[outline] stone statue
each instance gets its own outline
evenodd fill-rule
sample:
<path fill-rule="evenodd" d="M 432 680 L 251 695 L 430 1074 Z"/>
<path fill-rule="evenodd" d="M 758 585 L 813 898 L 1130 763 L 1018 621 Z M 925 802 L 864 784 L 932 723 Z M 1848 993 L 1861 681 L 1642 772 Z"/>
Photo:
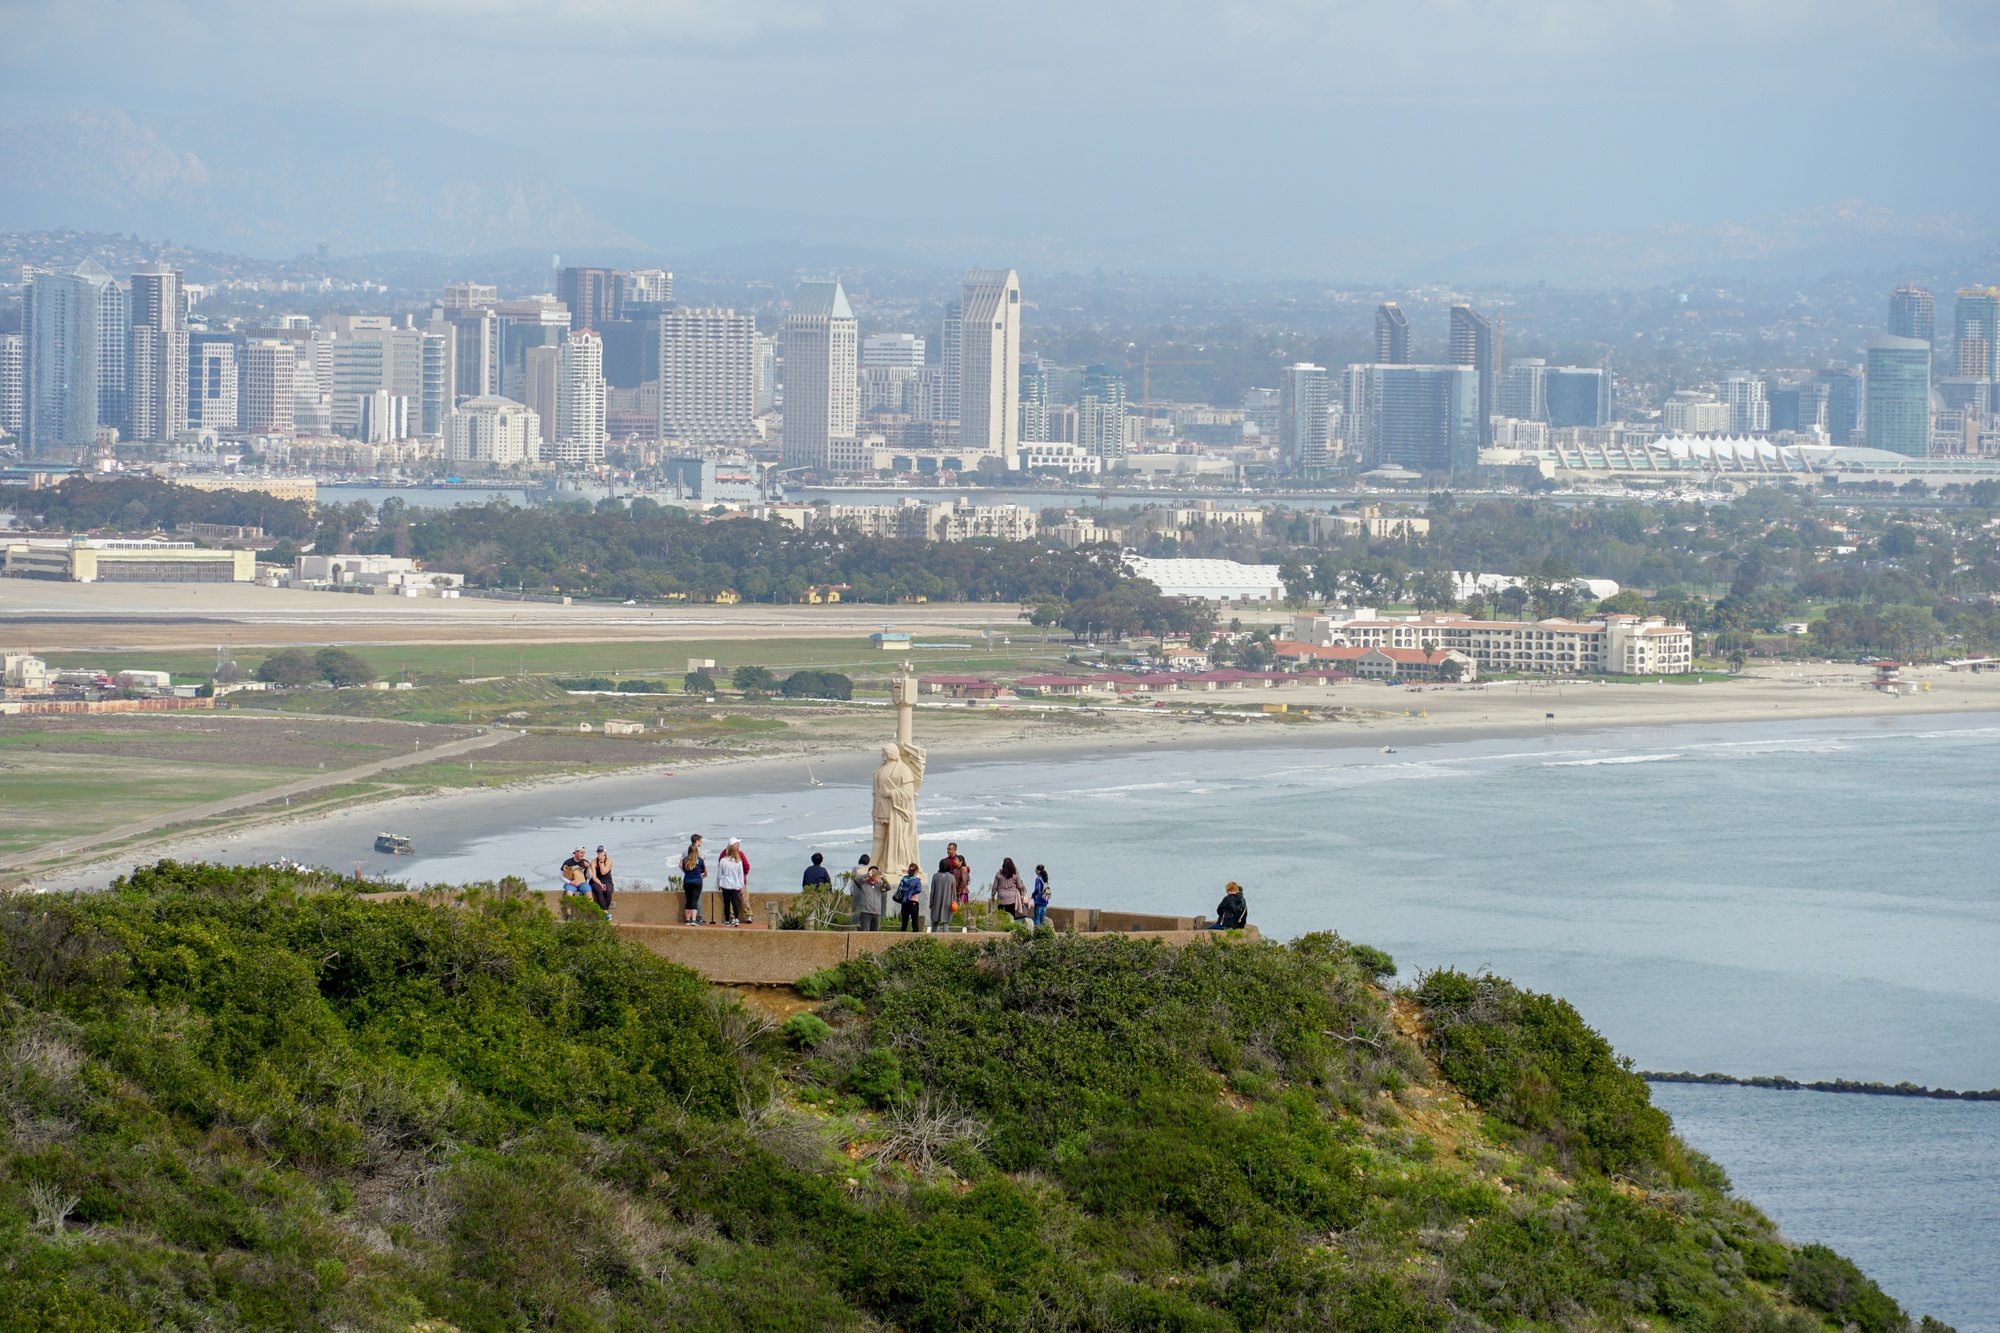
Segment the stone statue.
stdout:
<path fill-rule="evenodd" d="M 911 863 L 921 864 L 915 808 L 924 775 L 925 751 L 913 743 L 913 717 L 917 683 L 906 661 L 902 674 L 892 680 L 892 699 L 897 709 L 897 740 L 881 747 L 883 761 L 874 774 L 872 811 L 873 839 L 870 855 L 870 864 L 881 868 L 888 883 L 893 886 Z"/>

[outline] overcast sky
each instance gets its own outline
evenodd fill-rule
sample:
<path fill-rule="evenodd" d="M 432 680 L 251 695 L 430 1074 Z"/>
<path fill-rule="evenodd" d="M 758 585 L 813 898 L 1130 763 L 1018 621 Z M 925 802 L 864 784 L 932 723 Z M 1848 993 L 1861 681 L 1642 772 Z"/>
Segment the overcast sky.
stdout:
<path fill-rule="evenodd" d="M 300 93 L 413 113 L 546 154 L 573 180 L 827 217 L 891 219 L 909 234 L 1017 241 L 1053 236 L 1097 248 L 1127 240 L 1155 263 L 1240 246 L 1296 255 L 1344 238 L 1429 248 L 1472 244 L 1528 230 L 1628 230 L 1659 221 L 1710 223 L 1857 199 L 1911 213 L 1997 215 L 2000 9 L 1976 0 L 1488 0 L 1183 4 L 1077 0 L 897 3 L 886 0 L 657 0 L 350 0 L 297 6 L 245 0 L 0 0 L 0 116 L 17 121 L 112 105 L 152 111 L 226 105 L 247 94 Z"/>

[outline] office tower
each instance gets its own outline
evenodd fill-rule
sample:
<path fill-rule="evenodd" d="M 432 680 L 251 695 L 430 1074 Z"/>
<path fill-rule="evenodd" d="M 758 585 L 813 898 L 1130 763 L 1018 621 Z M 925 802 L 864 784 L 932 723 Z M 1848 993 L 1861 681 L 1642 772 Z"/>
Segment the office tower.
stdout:
<path fill-rule="evenodd" d="M 453 401 L 498 393 L 501 369 L 499 316 L 490 303 L 478 306 L 443 306 L 431 321 L 430 331 L 448 337 Z M 455 286 L 477 286 L 473 284 L 459 284 Z"/>
<path fill-rule="evenodd" d="M 188 359 L 187 409 L 189 427 L 211 431 L 236 429 L 239 424 L 239 370 L 234 339 L 227 334 L 191 334 Z"/>
<path fill-rule="evenodd" d="M 129 290 L 114 279 L 105 283 L 100 295 L 97 350 L 98 372 L 98 422 L 101 427 L 115 427 L 125 439 L 131 437 L 130 396 L 130 348 L 132 335 Z"/>
<path fill-rule="evenodd" d="M 277 340 L 252 340 L 244 346 L 244 363 L 240 379 L 239 419 L 243 429 L 257 433 L 290 434 L 294 428 L 296 395 L 298 386 L 299 350 L 292 342 Z"/>
<path fill-rule="evenodd" d="M 670 271 L 659 269 L 639 269 L 625 273 L 625 300 L 627 304 L 638 304 L 664 306 L 672 303 L 673 276 Z"/>
<path fill-rule="evenodd" d="M 1769 427 L 1772 432 L 1799 431 L 1803 398 L 1800 388 L 1795 385 L 1770 386 L 1767 391 L 1767 399 L 1769 407 Z"/>
<path fill-rule="evenodd" d="M 107 271 L 88 259 L 68 273 L 36 272 L 24 290 L 24 437 L 30 458 L 56 450 L 93 447 L 99 427 L 99 325 L 106 287 L 114 286 Z"/>
<path fill-rule="evenodd" d="M 497 303 L 497 286 L 468 282 L 445 284 L 440 305 L 448 311 L 468 311 L 489 309 Z"/>
<path fill-rule="evenodd" d="M 555 445 L 557 458 L 566 464 L 589 465 L 603 463 L 608 439 L 606 421 L 607 393 L 602 371 L 602 341 L 587 329 L 572 333 L 558 350 Z"/>
<path fill-rule="evenodd" d="M 1896 288 L 1890 300 L 1888 331 L 1894 336 L 1916 339 L 1929 343 L 1934 342 L 1935 319 L 1933 294 L 1922 286 L 1905 286 Z"/>
<path fill-rule="evenodd" d="M 1049 393 L 1048 378 L 1040 358 L 1022 358 L 1019 371 L 1018 384 L 1019 409 L 1021 414 L 1019 437 L 1022 442 L 1047 442 L 1049 438 Z"/>
<path fill-rule="evenodd" d="M 17 438 L 23 434 L 25 369 L 24 339 L 18 334 L 0 335 L 0 433 Z"/>
<path fill-rule="evenodd" d="M 425 330 L 416 332 L 419 370 L 419 386 L 413 407 L 419 413 L 418 433 L 426 437 L 441 436 L 455 400 L 453 350 L 455 341 L 451 331 Z"/>
<path fill-rule="evenodd" d="M 1309 363 L 1297 363 L 1281 369 L 1279 389 L 1278 460 L 1280 468 L 1294 472 L 1327 465 L 1331 460 L 1328 412 L 1331 384 L 1328 372 L 1321 366 Z"/>
<path fill-rule="evenodd" d="M 963 301 L 958 298 L 946 303 L 938 348 L 941 377 L 941 393 L 936 420 L 947 423 L 953 431 L 960 421 L 961 357 Z"/>
<path fill-rule="evenodd" d="M 1814 374 L 1815 395 L 1820 401 L 1824 427 L 1832 444 L 1838 446 L 1865 441 L 1866 411 L 1866 379 L 1861 370 L 1843 363 L 1834 363 Z"/>
<path fill-rule="evenodd" d="M 411 327 L 393 328 L 383 317 L 342 317 L 328 346 L 330 379 L 330 427 L 338 433 L 376 441 L 405 438 L 383 430 L 413 430 L 423 436 L 440 436 L 451 406 L 453 374 L 448 355 L 452 340 L 443 333 Z M 405 406 L 393 410 L 362 401 L 380 392 L 404 400 Z"/>
<path fill-rule="evenodd" d="M 458 405 L 448 420 L 445 436 L 447 458 L 452 461 L 479 462 L 502 467 L 540 460 L 542 431 L 538 415 L 523 404 L 489 394 Z"/>
<path fill-rule="evenodd" d="M 859 408 L 857 364 L 858 334 L 855 318 L 839 281 L 803 281 L 798 288 L 785 323 L 783 458 L 786 465 L 825 470 L 852 456 Z M 846 447 L 835 450 L 834 441 L 843 441 Z"/>
<path fill-rule="evenodd" d="M 1124 380 L 1111 367 L 1099 364 L 1086 367 L 1082 378 L 1077 409 L 1076 444 L 1085 453 L 1107 460 L 1121 458 L 1125 452 L 1127 407 Z"/>
<path fill-rule="evenodd" d="M 1867 352 L 1866 389 L 1866 440 L 1868 447 L 1919 458 L 1928 457 L 1930 426 L 1930 345 L 1920 340 L 1881 334 L 1871 337 Z"/>
<path fill-rule="evenodd" d="M 926 341 L 922 336 L 906 333 L 880 333 L 869 335 L 863 340 L 859 364 L 866 368 L 899 368 L 920 369 L 925 365 Z"/>
<path fill-rule="evenodd" d="M 620 271 L 598 268 L 570 267 L 559 271 L 556 297 L 571 313 L 571 330 L 596 329 L 604 322 L 622 319 L 626 275 Z"/>
<path fill-rule="evenodd" d="M 1766 433 L 1770 430 L 1770 415 L 1765 382 L 1760 379 L 1739 376 L 1726 379 L 1723 387 L 1722 400 L 1729 408 L 1728 431 L 1734 435 Z"/>
<path fill-rule="evenodd" d="M 1612 375 L 1604 367 L 1555 367 L 1538 358 L 1525 358 L 1508 365 L 1499 385 L 1498 415 L 1521 420 L 1543 422 L 1556 427 L 1594 427 L 1610 424 L 1612 408 Z"/>
<path fill-rule="evenodd" d="M 1348 443 L 1358 444 L 1369 465 L 1393 464 L 1422 472 L 1445 473 L 1476 465 L 1479 445 L 1477 372 L 1473 367 L 1378 364 L 1349 367 Z"/>
<path fill-rule="evenodd" d="M 162 263 L 148 263 L 132 275 L 130 291 L 130 329 L 128 351 L 128 415 L 131 439 L 151 442 L 172 441 L 187 426 L 188 338 L 184 320 L 183 274 Z"/>
<path fill-rule="evenodd" d="M 523 368 L 518 378 L 522 388 L 521 400 L 536 416 L 542 442 L 551 447 L 543 452 L 552 457 L 556 431 L 560 351 L 559 344 L 525 348 L 523 355 Z"/>
<path fill-rule="evenodd" d="M 754 317 L 730 309 L 681 307 L 662 315 L 659 385 L 660 437 L 703 443 L 730 443 L 754 438 L 758 390 L 757 339 Z"/>
<path fill-rule="evenodd" d="M 779 385 L 778 360 L 775 337 L 757 333 L 754 346 L 757 381 L 755 410 L 758 415 L 774 412 L 777 406 Z"/>
<path fill-rule="evenodd" d="M 966 454 L 997 456 L 1013 467 L 1018 439 L 1018 383 L 1020 290 L 1016 272 L 1009 270 L 968 270 L 963 281 L 959 349 L 958 448 Z"/>
<path fill-rule="evenodd" d="M 1410 332 L 1407 318 L 1395 302 L 1379 305 L 1375 317 L 1375 363 L 1403 365 L 1411 363 Z"/>
<path fill-rule="evenodd" d="M 2000 288 L 1989 287 L 1982 289 L 1960 289 L 1956 298 L 1954 325 L 1957 376 L 2000 380 Z"/>
<path fill-rule="evenodd" d="M 556 347 L 572 327 L 570 310 L 563 303 L 546 294 L 521 300 L 501 302 L 495 308 L 500 340 L 500 395 L 527 402 L 519 382 L 524 370 L 526 350 L 532 347 Z M 550 428 L 552 418 L 543 415 L 544 429 Z"/>
<path fill-rule="evenodd" d="M 1482 316 L 1467 303 L 1454 303 L 1450 309 L 1448 360 L 1450 364 L 1473 367 L 1478 374 L 1480 435 L 1482 445 L 1490 443 L 1491 434 L 1490 422 L 1496 408 L 1498 370 L 1493 322 L 1490 318 Z"/>

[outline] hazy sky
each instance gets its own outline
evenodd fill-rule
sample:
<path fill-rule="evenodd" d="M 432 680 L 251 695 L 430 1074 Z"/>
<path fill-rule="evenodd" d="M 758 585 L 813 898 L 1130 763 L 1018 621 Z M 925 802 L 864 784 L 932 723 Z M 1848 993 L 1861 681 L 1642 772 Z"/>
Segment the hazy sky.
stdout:
<path fill-rule="evenodd" d="M 926 4 L 865 0 L 660 0 L 353 0 L 294 6 L 244 0 L 0 0 L 0 117 L 23 121 L 81 108 L 223 106 L 247 94 L 297 93 L 422 115 L 546 154 L 574 180 L 829 218 L 863 217 L 934 237 L 1130 245 L 1157 263 L 1243 245 L 1298 256 L 1340 238 L 1436 249 L 1532 230 L 1626 230 L 1661 221 L 1711 223 L 1857 199 L 1913 213 L 1999 214 L 2000 6 L 1975 0 L 1545 0 L 1211 3 L 1050 0 Z"/>

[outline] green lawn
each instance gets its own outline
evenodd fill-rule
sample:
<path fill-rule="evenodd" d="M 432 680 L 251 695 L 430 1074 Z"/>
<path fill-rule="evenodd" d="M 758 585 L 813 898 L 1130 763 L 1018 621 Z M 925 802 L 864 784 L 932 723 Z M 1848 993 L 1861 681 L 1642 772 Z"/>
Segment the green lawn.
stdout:
<path fill-rule="evenodd" d="M 18 752 L 0 768 L 0 852 L 10 853 L 86 836 L 171 811 L 248 793 L 297 779 L 305 770 L 248 766 L 182 764 L 116 756 Z"/>

